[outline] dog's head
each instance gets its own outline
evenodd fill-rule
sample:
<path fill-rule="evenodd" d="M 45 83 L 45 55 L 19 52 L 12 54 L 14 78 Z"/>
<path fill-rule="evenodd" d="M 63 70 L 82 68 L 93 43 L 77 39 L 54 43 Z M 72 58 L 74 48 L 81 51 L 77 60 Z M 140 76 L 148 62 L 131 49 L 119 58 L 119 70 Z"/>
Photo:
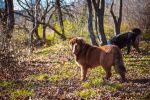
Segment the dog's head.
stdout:
<path fill-rule="evenodd" d="M 138 35 L 139 35 L 143 32 L 138 28 L 134 28 L 133 30 L 132 28 L 132 32 L 133 32 Z"/>
<path fill-rule="evenodd" d="M 72 53 L 74 54 L 78 54 L 82 48 L 82 47 L 85 42 L 83 39 L 84 38 L 78 37 L 74 38 L 72 38 L 69 42 L 72 48 Z"/>

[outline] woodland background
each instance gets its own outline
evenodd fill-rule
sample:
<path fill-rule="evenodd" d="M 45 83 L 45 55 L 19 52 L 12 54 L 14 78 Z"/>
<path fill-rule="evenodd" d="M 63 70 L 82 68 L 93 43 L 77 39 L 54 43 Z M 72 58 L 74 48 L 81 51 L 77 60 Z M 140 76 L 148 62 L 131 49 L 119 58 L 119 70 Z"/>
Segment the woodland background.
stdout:
<path fill-rule="evenodd" d="M 40 100 L 63 99 L 109 99 L 145 99 L 150 100 L 150 49 L 149 45 L 150 37 L 150 0 L 69 0 L 0 0 L 0 99 L 5 100 L 26 100 L 31 99 Z M 126 48 L 122 50 L 124 61 L 128 72 L 127 77 L 129 81 L 124 83 L 119 82 L 117 74 L 113 71 L 113 76 L 110 82 L 103 82 L 102 77 L 105 73 L 101 67 L 96 68 L 89 71 L 88 75 L 89 79 L 82 83 L 79 79 L 80 68 L 76 65 L 68 42 L 70 38 L 79 36 L 83 37 L 89 43 L 93 45 L 106 45 L 109 39 L 118 34 L 129 31 L 134 27 L 140 28 L 142 31 L 140 46 L 142 53 L 139 54 L 133 49 L 130 55 L 126 55 L 124 52 Z M 14 4 L 17 3 L 17 6 Z"/>

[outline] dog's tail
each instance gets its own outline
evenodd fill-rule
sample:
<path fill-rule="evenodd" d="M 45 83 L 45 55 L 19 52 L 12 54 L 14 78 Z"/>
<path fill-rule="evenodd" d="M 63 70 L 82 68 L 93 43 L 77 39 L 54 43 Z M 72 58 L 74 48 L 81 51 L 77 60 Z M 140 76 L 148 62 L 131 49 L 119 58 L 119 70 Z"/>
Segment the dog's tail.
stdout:
<path fill-rule="evenodd" d="M 117 73 L 121 75 L 119 76 L 121 76 L 122 80 L 125 80 L 125 73 L 127 72 L 125 66 L 124 65 L 123 58 L 121 52 L 121 50 L 117 47 L 116 46 L 115 55 L 115 64 L 114 68 Z"/>

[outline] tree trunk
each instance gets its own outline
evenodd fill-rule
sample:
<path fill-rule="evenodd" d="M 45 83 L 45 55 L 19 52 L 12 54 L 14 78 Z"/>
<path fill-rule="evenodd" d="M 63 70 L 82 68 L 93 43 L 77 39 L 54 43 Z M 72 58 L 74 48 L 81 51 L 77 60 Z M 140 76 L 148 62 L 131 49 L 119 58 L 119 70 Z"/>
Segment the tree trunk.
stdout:
<path fill-rule="evenodd" d="M 11 33 L 13 32 L 14 24 L 14 11 L 13 0 L 6 0 L 7 2 L 6 1 L 7 5 L 7 14 L 8 12 L 7 21 L 7 33 L 6 31 L 7 35 L 7 38 L 11 38 Z"/>
<path fill-rule="evenodd" d="M 98 0 L 97 2 L 94 0 L 93 1 L 94 8 L 98 19 L 98 24 L 99 36 L 101 44 L 100 42 L 101 45 L 106 45 L 107 44 L 107 40 L 104 32 L 104 18 L 105 4 L 105 0 L 100 0 L 102 1 Z M 98 4 L 101 3 L 100 5 Z M 100 8 L 98 7 L 101 6 Z"/>
<path fill-rule="evenodd" d="M 92 20 L 93 22 L 92 11 L 92 5 L 91 0 L 87 0 L 88 6 L 88 29 L 91 41 L 93 45 L 97 45 L 98 46 L 97 42 L 96 41 L 95 35 L 94 34 Z"/>
<path fill-rule="evenodd" d="M 98 19 L 99 29 L 99 34 L 100 32 L 99 37 L 100 38 L 102 43 L 100 44 L 102 45 L 106 45 L 107 44 L 107 40 L 104 32 L 104 15 L 100 12 L 102 11 L 99 11 L 98 15 Z"/>
<path fill-rule="evenodd" d="M 56 0 L 56 7 L 58 15 L 58 18 L 60 26 L 62 32 L 62 36 L 63 34 L 65 38 L 64 37 L 64 41 L 66 39 L 65 35 L 64 30 L 63 18 L 61 17 L 63 17 L 62 13 L 61 8 L 60 0 Z"/>
<path fill-rule="evenodd" d="M 13 48 L 11 44 L 11 40 L 12 34 L 14 27 L 14 11 L 13 0 L 5 0 L 5 10 L 3 12 L 3 16 L 2 14 L 3 20 L 2 18 L 3 23 L 0 23 L 0 24 L 4 25 L 4 26 L 1 33 L 0 34 L 1 35 L 0 40 L 0 72 L 3 78 L 4 77 L 6 80 L 11 79 L 16 79 L 16 74 L 18 74 L 14 72 L 17 72 L 15 68 L 17 67 L 17 63 L 16 65 L 14 54 L 15 55 L 13 52 Z"/>
<path fill-rule="evenodd" d="M 47 27 L 45 23 L 45 17 L 43 20 L 44 24 L 43 25 L 43 43 L 47 42 L 46 41 L 46 27 Z"/>
<path fill-rule="evenodd" d="M 43 41 L 45 44 L 46 40 L 46 28 L 44 24 L 43 26 Z"/>
<path fill-rule="evenodd" d="M 36 26 L 35 24 L 36 18 L 35 20 L 34 18 L 33 26 L 34 30 L 33 34 L 36 38 L 37 41 L 41 40 L 40 39 L 40 37 L 38 31 L 38 22 Z"/>
<path fill-rule="evenodd" d="M 5 9 L 1 9 L 0 7 L 0 19 L 1 27 L 1 31 L 5 30 L 6 31 L 5 29 L 7 28 L 7 16 L 8 18 L 7 14 L 8 16 L 7 9 L 7 1 L 6 0 L 4 1 L 5 3 Z"/>
<path fill-rule="evenodd" d="M 35 26 L 36 27 L 35 30 L 35 34 L 37 41 L 41 40 L 38 32 L 38 26 L 39 25 Z M 34 28 L 35 27 L 33 27 L 33 28 Z"/>
<path fill-rule="evenodd" d="M 114 1 L 115 0 L 113 0 L 111 6 L 110 12 L 113 18 L 114 22 L 114 31 L 115 35 L 120 34 L 121 25 L 122 19 L 122 12 L 123 4 L 122 0 L 120 0 L 119 13 L 118 19 L 117 17 L 114 13 L 113 9 Z"/>
<path fill-rule="evenodd" d="M 98 33 L 98 22 L 97 13 L 95 11 L 95 28 L 96 34 L 97 36 L 99 41 L 101 41 L 101 40 Z"/>
<path fill-rule="evenodd" d="M 35 9 L 35 13 L 34 11 L 35 15 L 35 19 L 33 20 L 35 20 L 33 26 L 34 24 L 33 29 L 35 27 L 34 33 L 36 37 L 38 43 L 39 40 L 40 42 L 40 37 L 38 31 L 38 25 L 39 27 L 38 18 L 38 12 L 40 4 L 39 6 L 40 2 L 40 0 L 36 0 Z"/>
<path fill-rule="evenodd" d="M 29 39 L 29 46 L 30 48 L 29 53 L 30 55 L 33 51 L 33 45 L 34 47 L 33 42 L 33 34 L 35 31 L 35 34 L 38 28 L 38 22 L 37 17 L 38 19 L 38 13 L 37 15 L 38 11 L 37 13 L 38 6 L 40 2 L 40 0 L 36 0 L 36 3 L 34 7 L 35 12 L 34 13 L 34 17 L 33 28 L 30 33 L 29 36 L 30 34 Z M 38 35 L 37 33 L 36 35 Z"/>

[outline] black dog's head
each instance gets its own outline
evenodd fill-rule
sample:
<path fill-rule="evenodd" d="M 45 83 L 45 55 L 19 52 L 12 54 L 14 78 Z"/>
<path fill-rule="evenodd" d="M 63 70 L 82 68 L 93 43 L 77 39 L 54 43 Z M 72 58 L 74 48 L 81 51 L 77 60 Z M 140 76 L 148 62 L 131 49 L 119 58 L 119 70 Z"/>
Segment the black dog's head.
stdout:
<path fill-rule="evenodd" d="M 139 28 L 135 28 L 131 30 L 133 31 L 132 32 L 136 33 L 134 34 L 140 35 L 142 33 L 140 29 Z"/>
<path fill-rule="evenodd" d="M 134 44 L 132 44 L 135 49 L 139 52 L 140 52 L 139 48 L 140 36 L 142 32 L 139 28 L 135 28 L 133 29 L 132 30 L 133 34 L 134 34 L 132 38 L 132 43 Z"/>

